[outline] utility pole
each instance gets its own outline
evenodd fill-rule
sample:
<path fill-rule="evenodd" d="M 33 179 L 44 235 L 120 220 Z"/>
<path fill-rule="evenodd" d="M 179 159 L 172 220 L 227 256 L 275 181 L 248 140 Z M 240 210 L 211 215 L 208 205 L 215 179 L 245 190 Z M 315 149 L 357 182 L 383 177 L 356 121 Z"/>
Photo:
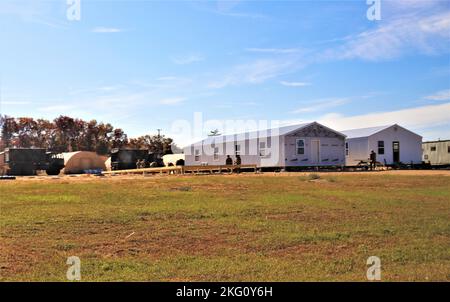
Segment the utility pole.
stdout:
<path fill-rule="evenodd" d="M 157 129 L 158 133 L 158 137 L 160 137 L 160 133 L 162 129 Z"/>

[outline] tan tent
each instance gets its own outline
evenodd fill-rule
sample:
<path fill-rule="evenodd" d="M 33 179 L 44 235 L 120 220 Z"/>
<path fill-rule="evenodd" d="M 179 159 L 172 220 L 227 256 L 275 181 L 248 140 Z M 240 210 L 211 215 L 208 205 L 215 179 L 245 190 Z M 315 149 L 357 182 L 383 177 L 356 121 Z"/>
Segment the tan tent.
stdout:
<path fill-rule="evenodd" d="M 79 151 L 73 152 L 63 153 L 65 166 L 64 171 L 65 174 L 75 174 L 84 173 L 85 170 L 89 170 L 100 169 L 104 171 L 106 170 L 105 162 L 105 158 L 96 154 L 95 152 Z"/>

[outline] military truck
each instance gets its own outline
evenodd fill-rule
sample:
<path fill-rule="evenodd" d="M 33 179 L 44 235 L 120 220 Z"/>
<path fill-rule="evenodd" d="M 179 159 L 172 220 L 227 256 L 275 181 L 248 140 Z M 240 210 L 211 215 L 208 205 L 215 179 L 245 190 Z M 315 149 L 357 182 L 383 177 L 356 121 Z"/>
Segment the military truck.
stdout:
<path fill-rule="evenodd" d="M 61 155 L 53 153 L 41 148 L 8 148 L 1 152 L 0 153 L 0 175 L 24 176 L 31 175 L 36 175 L 38 171 L 44 170 L 49 175 L 58 175 L 64 166 L 64 160 Z"/>
<path fill-rule="evenodd" d="M 139 168 L 158 167 L 163 167 L 164 164 L 160 155 L 153 153 L 148 150 L 136 149 L 120 149 L 116 148 L 111 151 L 111 170 L 121 170 L 134 169 L 138 168 L 138 162 L 140 162 Z"/>

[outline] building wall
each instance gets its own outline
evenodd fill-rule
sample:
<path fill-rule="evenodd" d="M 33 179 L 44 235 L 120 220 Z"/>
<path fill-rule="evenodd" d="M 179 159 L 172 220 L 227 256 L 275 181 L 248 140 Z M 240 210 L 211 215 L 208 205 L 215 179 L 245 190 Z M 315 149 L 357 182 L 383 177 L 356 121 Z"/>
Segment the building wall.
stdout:
<path fill-rule="evenodd" d="M 224 165 L 228 154 L 235 161 L 235 145 L 239 145 L 242 164 L 255 164 L 259 167 L 313 166 L 333 166 L 345 164 L 344 149 L 344 143 L 345 137 L 319 124 L 315 123 L 307 127 L 294 132 L 279 136 L 275 135 L 270 137 L 248 138 L 248 134 L 235 137 L 236 142 L 231 141 L 224 143 L 208 141 L 205 145 L 198 144 L 185 147 L 186 165 Z M 320 155 L 317 162 L 312 161 L 312 143 L 313 139 L 319 141 L 319 145 Z M 296 145 L 297 139 L 302 139 L 305 141 L 304 150 L 304 154 L 297 155 L 297 150 Z M 265 155 L 262 154 L 261 143 L 266 145 Z M 219 147 L 218 154 L 215 158 L 213 147 Z M 195 159 L 195 153 L 198 149 L 199 155 L 197 162 Z M 218 136 L 217 140 L 222 139 Z"/>
<path fill-rule="evenodd" d="M 393 164 L 393 142 L 397 140 L 400 144 L 400 162 L 407 164 L 411 163 L 418 164 L 422 163 L 422 137 L 398 126 L 392 126 L 369 137 L 369 151 L 374 150 L 377 155 L 377 161 L 384 163 L 386 159 L 386 164 Z M 385 150 L 384 155 L 378 154 L 378 141 L 384 141 Z"/>
<path fill-rule="evenodd" d="M 354 166 L 358 164 L 361 160 L 368 160 L 370 151 L 369 150 L 369 142 L 368 137 L 363 137 L 359 138 L 355 138 L 347 139 L 346 142 L 348 146 L 348 154 L 346 154 L 346 166 Z"/>
<path fill-rule="evenodd" d="M 397 140 L 400 144 L 400 162 L 407 164 L 411 163 L 418 164 L 422 162 L 422 151 L 421 147 L 422 141 L 422 137 L 407 130 L 399 126 L 392 126 L 368 137 L 354 138 L 347 139 L 349 153 L 346 157 L 346 166 L 353 166 L 357 164 L 362 160 L 368 160 L 372 149 L 377 155 L 377 161 L 382 163 L 393 164 L 393 142 Z M 378 141 L 384 141 L 384 154 L 379 154 Z"/>
<path fill-rule="evenodd" d="M 344 143 L 345 141 L 344 137 L 328 137 L 320 136 L 312 137 L 304 136 L 301 134 L 290 136 L 285 136 L 285 166 L 289 166 L 293 167 L 300 166 L 337 166 L 344 165 L 345 163 Z M 312 141 L 316 140 L 319 140 L 319 162 L 313 162 L 312 149 Z M 304 146 L 304 154 L 297 154 L 297 146 L 296 144 L 298 139 L 302 139 L 305 141 Z"/>
<path fill-rule="evenodd" d="M 434 142 L 426 142 L 422 144 L 423 154 L 423 161 L 432 165 L 450 165 L 450 140 L 446 141 Z M 432 146 L 436 148 L 436 151 L 431 151 Z"/>
<path fill-rule="evenodd" d="M 220 142 L 220 140 L 213 145 L 207 144 L 203 145 L 199 144 L 189 146 L 184 149 L 186 166 L 201 165 L 225 165 L 227 156 L 229 154 L 234 163 L 236 159 L 235 145 L 241 146 L 240 147 L 241 164 L 255 164 L 259 167 L 278 167 L 284 165 L 283 149 L 284 149 L 282 136 L 275 136 L 267 138 L 252 138 L 225 142 Z M 260 156 L 260 151 L 259 144 L 264 141 L 266 145 L 266 152 L 267 156 Z M 214 156 L 214 146 L 219 148 L 217 156 Z M 197 149 L 199 152 L 198 160 L 195 160 L 195 153 Z"/>

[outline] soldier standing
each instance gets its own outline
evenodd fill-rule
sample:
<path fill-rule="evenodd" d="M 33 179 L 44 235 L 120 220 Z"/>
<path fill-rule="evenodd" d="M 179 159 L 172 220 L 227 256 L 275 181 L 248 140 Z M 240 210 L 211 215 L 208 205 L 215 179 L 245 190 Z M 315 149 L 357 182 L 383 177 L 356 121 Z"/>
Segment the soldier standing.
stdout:
<path fill-rule="evenodd" d="M 231 155 L 227 155 L 226 162 L 225 164 L 228 165 L 232 165 L 233 163 L 233 161 L 231 157 L 229 156 Z"/>
<path fill-rule="evenodd" d="M 240 169 L 239 165 L 240 167 L 242 160 L 241 162 L 241 158 L 240 155 L 236 155 L 235 165 L 239 167 L 236 168 L 236 173 L 240 173 Z"/>
<path fill-rule="evenodd" d="M 374 170 L 374 169 L 376 165 L 376 156 L 377 156 L 375 152 L 372 150 L 370 154 L 370 170 Z"/>

